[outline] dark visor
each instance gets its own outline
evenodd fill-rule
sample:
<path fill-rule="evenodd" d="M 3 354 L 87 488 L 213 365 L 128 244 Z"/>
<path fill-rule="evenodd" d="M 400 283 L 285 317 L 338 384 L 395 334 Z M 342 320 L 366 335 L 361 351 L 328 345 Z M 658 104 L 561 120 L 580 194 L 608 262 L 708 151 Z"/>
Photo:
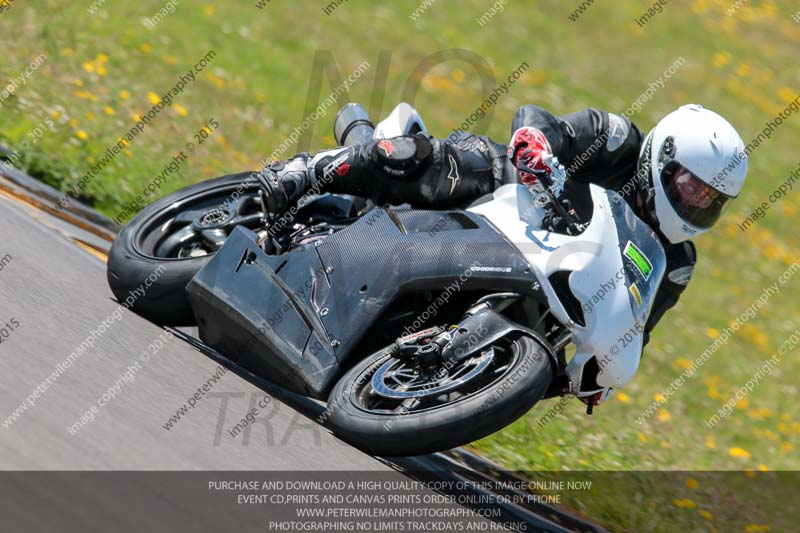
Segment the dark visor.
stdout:
<path fill-rule="evenodd" d="M 705 229 L 711 227 L 719 218 L 727 201 L 731 198 L 702 181 L 685 167 L 673 159 L 665 165 L 661 173 L 661 181 L 669 201 L 680 217 L 688 223 L 696 227 Z"/>

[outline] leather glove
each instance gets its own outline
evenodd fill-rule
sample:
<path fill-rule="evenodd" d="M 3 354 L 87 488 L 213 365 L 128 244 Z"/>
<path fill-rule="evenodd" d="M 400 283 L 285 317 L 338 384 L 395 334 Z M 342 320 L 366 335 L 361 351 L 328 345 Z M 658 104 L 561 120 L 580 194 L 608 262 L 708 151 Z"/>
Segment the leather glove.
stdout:
<path fill-rule="evenodd" d="M 522 127 L 515 131 L 509 144 L 508 155 L 515 167 L 521 162 L 531 169 L 545 172 L 549 175 L 553 173 L 553 169 L 548 164 L 553 158 L 552 148 L 546 137 L 539 129 L 531 127 Z M 535 184 L 537 177 L 533 174 L 517 170 L 521 183 L 529 186 Z"/>

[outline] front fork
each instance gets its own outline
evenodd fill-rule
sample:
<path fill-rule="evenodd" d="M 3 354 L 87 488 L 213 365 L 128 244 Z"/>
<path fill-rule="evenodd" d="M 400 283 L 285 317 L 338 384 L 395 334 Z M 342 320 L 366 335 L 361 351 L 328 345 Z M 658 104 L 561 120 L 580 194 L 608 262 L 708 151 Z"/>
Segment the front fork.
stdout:
<path fill-rule="evenodd" d="M 392 351 L 397 358 L 414 358 L 424 369 L 452 368 L 458 362 L 480 353 L 505 335 L 521 333 L 531 336 L 546 348 L 555 370 L 554 378 L 543 399 L 577 394 L 566 373 L 565 347 L 571 342 L 571 332 L 565 328 L 558 330 L 551 340 L 542 338 L 541 334 L 507 319 L 500 312 L 521 297 L 515 293 L 498 293 L 483 297 L 464 313 L 464 317 L 459 323 L 448 328 L 434 327 L 398 339 Z"/>

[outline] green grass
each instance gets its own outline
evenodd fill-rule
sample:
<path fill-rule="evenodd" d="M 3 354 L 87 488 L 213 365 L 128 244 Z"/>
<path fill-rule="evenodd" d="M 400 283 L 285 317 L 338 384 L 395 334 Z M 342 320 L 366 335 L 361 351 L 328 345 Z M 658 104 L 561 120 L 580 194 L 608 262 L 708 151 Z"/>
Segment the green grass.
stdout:
<path fill-rule="evenodd" d="M 532 66 L 496 107 L 493 118 L 480 121 L 475 128 L 505 142 L 515 108 L 530 101 L 562 114 L 590 106 L 622 112 L 680 56 L 688 62 L 632 119 L 645 131 L 680 103 L 699 102 L 727 116 L 748 143 L 800 90 L 796 54 L 800 38 L 800 25 L 791 19 L 796 7 L 790 2 L 750 2 L 733 18 L 724 13 L 733 1 L 689 0 L 671 3 L 642 29 L 633 22 L 648 5 L 637 1 L 597 2 L 575 23 L 566 18 L 580 2 L 511 3 L 482 28 L 476 21 L 492 3 L 437 1 L 414 24 L 409 18 L 418 2 L 382 3 L 351 0 L 326 17 L 319 2 L 273 0 L 261 11 L 253 3 L 183 3 L 152 30 L 140 22 L 165 5 L 159 0 L 126 4 L 112 2 L 95 17 L 87 13 L 88 2 L 16 2 L 0 16 L 4 50 L 0 80 L 18 76 L 35 56 L 45 52 L 48 61 L 0 109 L 0 139 L 14 147 L 48 116 L 55 126 L 22 155 L 28 171 L 67 191 L 135 121 L 131 117 L 149 110 L 148 93 L 163 94 L 210 49 L 217 54 L 209 68 L 118 157 L 88 184 L 82 198 L 113 218 L 135 197 L 212 117 L 221 125 L 158 192 L 158 196 L 213 176 L 255 168 L 332 89 L 324 76 L 320 98 L 306 103 L 315 50 L 329 50 L 344 77 L 365 60 L 372 66 L 341 100 L 362 101 L 374 111 L 388 112 L 409 87 L 420 86 L 414 102 L 432 131 L 443 136 L 462 122 L 484 98 L 471 62 L 455 60 L 437 64 L 419 80 L 411 76 L 424 57 L 447 48 L 466 49 L 485 59 L 500 81 L 525 60 Z M 748 186 L 716 230 L 698 239 L 699 259 L 694 278 L 682 300 L 657 329 L 634 383 L 588 418 L 577 401 L 542 429 L 536 422 L 548 406 L 542 406 L 503 431 L 474 445 L 482 453 L 514 470 L 797 470 L 799 466 L 800 405 L 797 401 L 798 348 L 786 355 L 772 374 L 711 431 L 703 424 L 798 327 L 798 280 L 794 279 L 670 398 L 661 411 L 640 425 L 635 419 L 721 331 L 799 256 L 795 229 L 800 196 L 797 187 L 750 230 L 742 233 L 736 225 L 799 165 L 800 116 L 794 115 L 752 154 Z M 695 509 L 665 500 L 670 519 L 648 529 L 671 532 L 671 526 L 744 531 L 746 515 L 715 510 L 712 522 L 697 512 L 721 494 L 701 485 Z M 645 521 L 630 514 L 628 501 L 611 493 L 585 500 L 584 509 L 620 529 L 639 529 Z M 305 148 L 331 147 L 333 108 L 318 121 Z M 386 87 L 373 87 L 381 49 L 385 51 Z M 770 524 L 771 515 L 762 508 L 753 511 L 762 524 Z"/>

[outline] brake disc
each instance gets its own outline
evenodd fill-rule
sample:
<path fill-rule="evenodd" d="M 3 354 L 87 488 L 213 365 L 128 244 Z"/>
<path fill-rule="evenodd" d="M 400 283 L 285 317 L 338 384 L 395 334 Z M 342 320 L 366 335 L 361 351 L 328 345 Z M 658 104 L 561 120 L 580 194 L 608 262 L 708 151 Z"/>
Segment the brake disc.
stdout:
<path fill-rule="evenodd" d="M 436 395 L 456 389 L 482 373 L 491 363 L 495 356 L 494 349 L 490 347 L 478 357 L 474 357 L 461 363 L 462 365 L 473 364 L 473 368 L 463 374 L 450 378 L 450 373 L 446 372 L 442 378 L 429 382 L 415 380 L 408 383 L 403 383 L 392 379 L 394 374 L 386 376 L 397 363 L 404 362 L 395 358 L 390 359 L 379 368 L 372 377 L 371 384 L 375 393 L 386 398 L 395 399 L 405 399 Z M 401 388 L 392 388 L 393 384 Z M 434 376 L 439 376 L 439 371 Z"/>

